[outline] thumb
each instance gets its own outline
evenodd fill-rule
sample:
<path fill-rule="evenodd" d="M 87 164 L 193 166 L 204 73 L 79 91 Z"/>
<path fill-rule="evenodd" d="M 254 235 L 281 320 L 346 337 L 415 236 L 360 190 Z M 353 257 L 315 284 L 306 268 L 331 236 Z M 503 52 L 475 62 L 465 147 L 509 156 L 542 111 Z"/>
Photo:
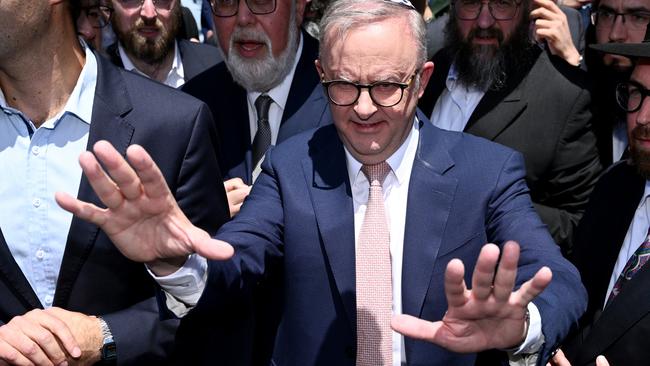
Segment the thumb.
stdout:
<path fill-rule="evenodd" d="M 234 248 L 228 243 L 224 241 L 220 240 L 214 239 L 208 236 L 203 236 L 203 237 L 193 242 L 193 247 L 195 252 L 204 257 L 209 259 L 218 260 L 227 260 L 231 258 L 234 254 Z"/>

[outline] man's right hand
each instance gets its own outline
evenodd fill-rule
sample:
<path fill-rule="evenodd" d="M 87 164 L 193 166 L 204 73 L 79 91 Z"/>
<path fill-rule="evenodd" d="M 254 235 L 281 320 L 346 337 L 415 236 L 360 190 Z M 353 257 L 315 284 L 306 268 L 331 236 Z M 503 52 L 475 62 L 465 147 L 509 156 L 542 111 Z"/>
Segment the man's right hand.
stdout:
<path fill-rule="evenodd" d="M 67 365 L 69 360 L 78 359 L 82 353 L 71 331 L 65 323 L 45 310 L 35 309 L 23 315 L 14 317 L 6 324 L 0 327 L 0 365 Z"/>
<path fill-rule="evenodd" d="M 192 224 L 179 207 L 165 182 L 163 175 L 150 156 L 141 146 L 133 145 L 128 148 L 126 154 L 129 163 L 106 141 L 98 141 L 93 148 L 94 154 L 88 151 L 81 154 L 79 161 L 83 171 L 100 200 L 107 208 L 99 208 L 93 204 L 81 201 L 63 192 L 57 192 L 55 198 L 61 207 L 79 217 L 98 225 L 108 236 L 122 254 L 134 261 L 147 263 L 152 272 L 159 276 L 164 276 L 172 273 L 182 266 L 188 255 L 195 252 L 207 258 L 219 260 L 226 260 L 234 254 L 233 248 L 227 243 L 211 238 L 208 233 Z"/>
<path fill-rule="evenodd" d="M 547 364 L 547 366 L 571 366 L 571 364 L 564 354 L 560 348 L 553 357 Z M 604 356 L 601 355 L 596 358 L 596 366 L 611 366 L 607 360 Z"/>

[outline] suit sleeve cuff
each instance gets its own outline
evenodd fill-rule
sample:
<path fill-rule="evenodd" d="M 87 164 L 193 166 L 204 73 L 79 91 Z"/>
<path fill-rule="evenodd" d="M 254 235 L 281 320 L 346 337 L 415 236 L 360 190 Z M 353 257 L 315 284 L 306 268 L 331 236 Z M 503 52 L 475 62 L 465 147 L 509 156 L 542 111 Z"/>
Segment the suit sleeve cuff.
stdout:
<path fill-rule="evenodd" d="M 166 298 L 166 304 L 169 310 L 173 312 L 176 316 L 181 317 L 185 315 L 196 305 L 206 286 L 207 276 L 207 260 L 203 257 L 197 254 L 192 254 L 181 268 L 172 274 L 165 276 L 157 276 L 147 268 L 149 273 L 164 291 Z"/>

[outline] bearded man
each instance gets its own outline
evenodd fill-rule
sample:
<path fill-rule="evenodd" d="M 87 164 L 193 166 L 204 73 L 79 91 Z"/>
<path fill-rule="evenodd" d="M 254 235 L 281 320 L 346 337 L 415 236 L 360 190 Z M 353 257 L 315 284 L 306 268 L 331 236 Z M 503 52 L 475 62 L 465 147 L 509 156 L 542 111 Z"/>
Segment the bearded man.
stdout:
<path fill-rule="evenodd" d="M 108 47 L 107 51 L 113 63 L 128 70 L 132 71 L 172 87 L 178 88 L 191 79 L 222 60 L 221 55 L 215 47 L 191 42 L 179 38 L 180 24 L 182 19 L 180 0 L 112 0 L 114 11 L 112 19 L 112 25 L 119 41 Z"/>
<path fill-rule="evenodd" d="M 236 214 L 257 175 L 266 149 L 302 131 L 330 123 L 327 99 L 319 83 L 320 79 L 314 67 L 314 62 L 318 56 L 318 42 L 300 29 L 306 0 L 287 0 L 235 1 L 211 0 L 217 37 L 225 62 L 214 67 L 183 87 L 184 91 L 200 99 L 210 106 L 219 135 L 220 149 L 218 153 L 221 168 L 225 178 L 229 178 L 225 183 L 232 215 Z"/>
<path fill-rule="evenodd" d="M 446 27 L 446 46 L 433 57 L 436 70 L 419 105 L 435 125 L 445 129 L 462 131 L 486 138 L 518 150 L 524 155 L 527 173 L 526 178 L 535 208 L 555 240 L 565 252 L 570 251 L 572 234 L 580 218 L 601 169 L 591 125 L 590 98 L 582 71 L 545 51 L 530 41 L 529 0 L 505 0 L 497 2 L 474 0 L 453 1 L 449 21 Z"/>

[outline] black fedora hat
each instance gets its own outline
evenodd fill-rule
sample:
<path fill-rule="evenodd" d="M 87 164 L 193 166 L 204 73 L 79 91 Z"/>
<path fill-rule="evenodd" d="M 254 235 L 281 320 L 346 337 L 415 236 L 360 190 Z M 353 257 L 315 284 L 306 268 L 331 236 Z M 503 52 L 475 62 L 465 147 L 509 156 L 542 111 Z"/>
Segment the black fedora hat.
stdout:
<path fill-rule="evenodd" d="M 646 32 L 643 43 L 616 43 L 594 44 L 590 45 L 590 48 L 602 52 L 620 55 L 635 58 L 641 57 L 642 58 L 650 58 L 650 26 L 647 26 Z"/>

